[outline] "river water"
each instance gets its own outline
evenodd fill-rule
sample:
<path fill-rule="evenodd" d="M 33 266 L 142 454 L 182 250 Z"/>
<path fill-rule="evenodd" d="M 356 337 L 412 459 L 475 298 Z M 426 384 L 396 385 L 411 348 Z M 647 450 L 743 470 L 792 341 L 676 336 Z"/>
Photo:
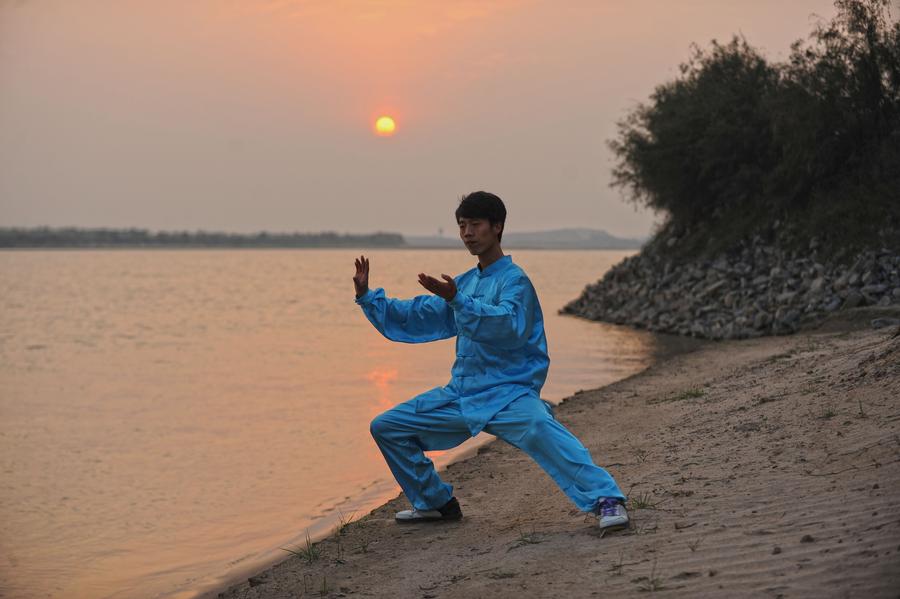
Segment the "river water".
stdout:
<path fill-rule="evenodd" d="M 339 517 L 365 513 L 399 492 L 370 435 L 368 425 L 376 414 L 427 389 L 448 382 L 453 340 L 414 345 L 391 343 L 374 331 L 353 301 L 353 250 L 144 250 L 0 251 L 0 597 L 128 598 L 191 597 L 287 555 L 281 548 L 329 531 Z M 558 309 L 631 251 L 510 251 L 530 276 L 543 306 L 552 365 L 543 398 L 556 402 L 578 390 L 602 386 L 646 368 L 656 348 L 653 335 L 556 314 Z M 457 274 L 475 265 L 474 258 L 462 250 L 378 250 L 370 250 L 372 288 L 383 285 L 390 296 L 407 297 L 424 292 L 416 281 L 417 272 Z M 490 436 L 484 435 L 459 450 L 431 455 L 442 465 Z"/>

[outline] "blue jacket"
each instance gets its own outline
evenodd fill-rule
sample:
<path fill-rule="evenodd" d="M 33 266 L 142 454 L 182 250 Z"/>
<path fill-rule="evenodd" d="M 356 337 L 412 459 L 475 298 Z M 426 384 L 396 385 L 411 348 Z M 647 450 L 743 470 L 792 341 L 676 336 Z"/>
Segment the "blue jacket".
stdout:
<path fill-rule="evenodd" d="M 382 288 L 371 290 L 356 300 L 371 323 L 388 339 L 408 343 L 418 343 L 456 337 L 456 359 L 451 370 L 451 379 L 447 385 L 432 389 L 416 397 L 416 412 L 423 412 L 458 401 L 464 419 L 473 436 L 480 432 L 493 416 L 513 400 L 529 393 L 538 398 L 547 375 L 549 360 L 541 308 L 533 286 L 523 270 L 507 254 L 483 270 L 478 266 L 456 277 L 457 295 L 449 302 L 436 295 L 423 295 L 407 300 L 387 298 Z"/>

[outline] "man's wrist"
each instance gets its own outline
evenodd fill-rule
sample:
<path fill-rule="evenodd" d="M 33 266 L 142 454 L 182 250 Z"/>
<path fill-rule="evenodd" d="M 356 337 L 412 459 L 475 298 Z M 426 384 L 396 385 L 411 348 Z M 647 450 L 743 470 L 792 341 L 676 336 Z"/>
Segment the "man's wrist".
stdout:
<path fill-rule="evenodd" d="M 462 306 L 464 296 L 457 290 L 453 297 L 447 301 L 450 306 L 454 308 L 458 308 Z"/>

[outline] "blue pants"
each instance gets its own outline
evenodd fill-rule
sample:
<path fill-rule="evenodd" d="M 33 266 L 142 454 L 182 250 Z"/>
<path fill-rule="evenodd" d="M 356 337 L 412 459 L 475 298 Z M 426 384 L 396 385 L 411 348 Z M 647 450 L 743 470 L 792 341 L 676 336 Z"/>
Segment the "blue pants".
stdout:
<path fill-rule="evenodd" d="M 581 442 L 555 419 L 549 406 L 535 395 L 526 395 L 513 401 L 493 417 L 484 430 L 523 450 L 539 464 L 581 511 L 590 512 L 602 498 L 626 499 L 610 474 L 594 464 L 588 451 Z M 452 486 L 440 480 L 431 460 L 422 452 L 453 448 L 471 437 L 457 402 L 426 412 L 416 413 L 414 399 L 400 404 L 376 417 L 371 424 L 371 432 L 394 476 L 414 508 L 421 510 L 435 509 L 447 503 L 452 496 Z"/>

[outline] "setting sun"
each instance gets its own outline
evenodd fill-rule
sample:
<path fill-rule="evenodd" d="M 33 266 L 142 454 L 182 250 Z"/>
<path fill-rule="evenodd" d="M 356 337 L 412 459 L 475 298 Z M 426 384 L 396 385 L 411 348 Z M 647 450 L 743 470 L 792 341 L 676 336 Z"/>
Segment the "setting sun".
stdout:
<path fill-rule="evenodd" d="M 394 134 L 396 126 L 393 118 L 386 116 L 380 116 L 375 123 L 375 130 L 378 135 L 383 136 L 390 136 Z"/>

